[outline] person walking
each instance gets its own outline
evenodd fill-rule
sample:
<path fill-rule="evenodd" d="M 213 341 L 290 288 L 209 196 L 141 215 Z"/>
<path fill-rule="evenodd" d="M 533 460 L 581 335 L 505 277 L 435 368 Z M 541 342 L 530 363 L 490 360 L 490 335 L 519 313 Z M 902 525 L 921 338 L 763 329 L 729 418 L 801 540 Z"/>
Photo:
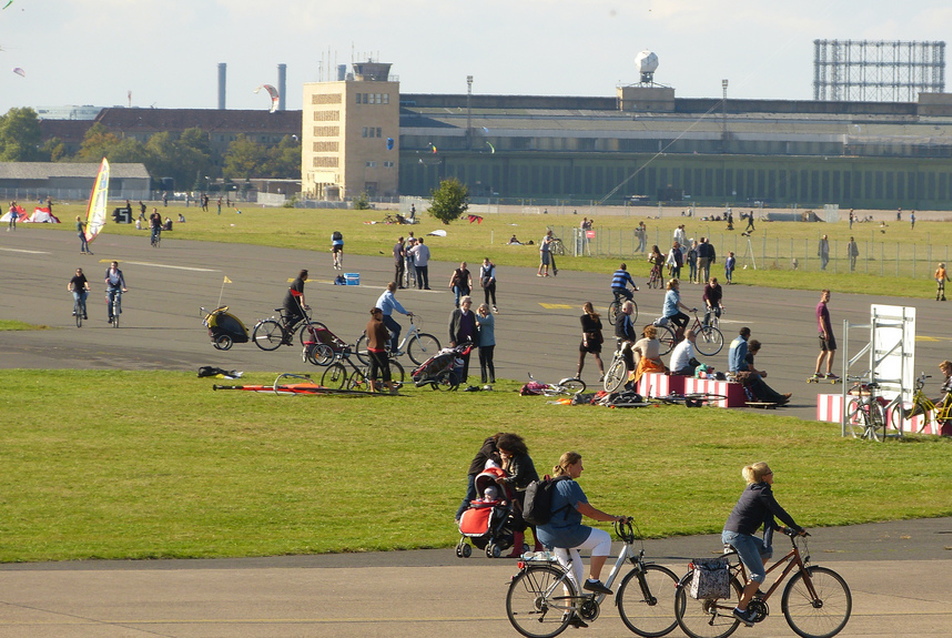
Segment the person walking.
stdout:
<path fill-rule="evenodd" d="M 599 313 L 595 312 L 592 302 L 585 302 L 582 309 L 584 313 L 580 318 L 582 330 L 582 339 L 579 346 L 579 353 L 576 377 L 581 378 L 585 360 L 586 354 L 593 354 L 599 371 L 599 382 L 604 378 L 604 365 L 600 356 L 604 340 L 602 332 L 602 325 Z"/>
<path fill-rule="evenodd" d="M 484 303 L 479 306 L 475 317 L 478 330 L 478 353 L 481 377 L 481 383 L 495 384 L 494 353 L 495 344 L 494 331 L 494 318 L 490 311 L 488 304 Z"/>
<path fill-rule="evenodd" d="M 698 283 L 697 252 L 698 243 L 693 239 L 689 239 L 690 247 L 685 257 L 687 263 L 689 268 L 689 279 L 690 283 L 694 284 Z"/>
<path fill-rule="evenodd" d="M 336 270 L 342 270 L 342 260 L 344 247 L 344 243 L 341 231 L 334 231 L 332 234 L 332 241 L 331 248 L 333 263 L 333 268 Z"/>
<path fill-rule="evenodd" d="M 16 231 L 16 225 L 18 218 L 18 213 L 16 201 L 11 201 L 8 213 L 9 213 L 8 230 L 7 228 L 8 233 L 11 230 Z"/>
<path fill-rule="evenodd" d="M 647 248 L 647 230 L 644 221 L 640 221 L 638 226 L 635 232 L 636 237 L 639 242 L 636 252 L 644 253 Z"/>
<path fill-rule="evenodd" d="M 397 284 L 397 289 L 404 289 L 403 279 L 405 268 L 404 262 L 405 258 L 404 239 L 401 235 L 398 239 L 392 250 L 394 261 L 395 275 L 394 280 Z"/>
<path fill-rule="evenodd" d="M 820 259 L 821 270 L 826 270 L 829 260 L 829 245 L 828 236 L 824 233 L 819 241 L 817 254 Z"/>
<path fill-rule="evenodd" d="M 825 378 L 831 380 L 840 379 L 837 375 L 833 374 L 832 370 L 836 349 L 836 342 L 833 333 L 830 315 L 827 305 L 831 296 L 829 289 L 823 289 L 821 293 L 821 299 L 816 308 L 816 315 L 819 335 L 820 349 L 813 378 L 820 379 L 821 375 L 820 370 L 825 360 L 826 370 Z"/>
<path fill-rule="evenodd" d="M 486 305 L 491 303 L 493 313 L 498 313 L 496 298 L 496 265 L 487 257 L 485 257 L 480 268 L 479 276 L 480 284 L 484 291 Z"/>
<path fill-rule="evenodd" d="M 670 277 L 675 278 L 680 278 L 680 273 L 683 262 L 683 253 L 681 250 L 681 244 L 675 240 L 670 250 L 665 262 L 669 270 Z"/>
<path fill-rule="evenodd" d="M 849 259 L 850 268 L 850 272 L 855 272 L 856 263 L 859 255 L 858 245 L 852 235 L 849 242 L 847 246 L 847 250 Z"/>
<path fill-rule="evenodd" d="M 416 276 L 416 283 L 418 289 L 430 290 L 428 275 L 428 262 L 430 258 L 430 251 L 429 247 L 425 245 L 423 238 L 421 236 L 410 251 L 413 257 Z"/>
<path fill-rule="evenodd" d="M 751 210 L 747 216 L 747 225 L 744 231 L 748 233 L 755 230 L 754 223 L 754 212 Z"/>
<path fill-rule="evenodd" d="M 946 266 L 944 262 L 940 262 L 934 275 L 935 280 L 937 285 L 936 298 L 937 301 L 946 301 L 945 292 L 945 282 L 949 280 L 949 277 L 946 270 Z"/>
<path fill-rule="evenodd" d="M 396 298 L 394 293 L 397 289 L 397 282 L 390 282 L 383 293 L 379 296 L 374 307 L 380 308 L 382 312 L 382 322 L 390 333 L 390 352 L 396 353 L 398 349 L 400 334 L 402 330 L 402 326 L 393 319 L 392 315 L 394 311 L 398 312 L 407 316 L 412 317 L 413 313 L 407 311 Z"/>
<path fill-rule="evenodd" d="M 916 219 L 915 210 L 912 210 L 910 215 L 911 229 L 912 230 L 914 230 Z"/>
<path fill-rule="evenodd" d="M 732 284 L 733 273 L 735 269 L 736 263 L 735 253 L 733 251 L 729 251 L 726 259 L 725 260 L 725 279 L 728 285 Z"/>
<path fill-rule="evenodd" d="M 752 628 L 757 617 L 746 610 L 749 604 L 766 578 L 765 563 L 772 555 L 772 536 L 774 531 L 784 529 L 776 523 L 775 517 L 779 519 L 800 536 L 807 534 L 777 502 L 771 490 L 774 480 L 773 473 L 765 461 L 743 467 L 742 474 L 747 486 L 728 517 L 722 532 L 722 542 L 734 548 L 747 571 L 749 579 L 745 584 L 741 597 L 732 614 L 747 626 Z M 763 539 L 754 536 L 763 525 L 764 531 Z"/>
<path fill-rule="evenodd" d="M 455 298 L 455 307 L 458 308 L 461 297 L 470 295 L 472 290 L 473 283 L 471 274 L 467 267 L 466 262 L 461 262 L 459 267 L 455 269 L 449 281 L 449 288 L 454 292 Z"/>
<path fill-rule="evenodd" d="M 537 272 L 537 276 L 542 277 L 549 277 L 549 267 L 552 259 L 551 252 L 551 244 L 553 240 L 553 232 L 549 229 L 546 234 L 541 240 L 539 249 L 540 253 L 540 264 Z M 553 276 L 557 275 L 557 269 L 553 267 Z"/>
<path fill-rule="evenodd" d="M 86 236 L 86 224 L 80 216 L 76 216 L 76 223 L 77 231 L 81 244 L 81 254 L 87 254 L 92 255 L 93 253 L 89 248 Z"/>

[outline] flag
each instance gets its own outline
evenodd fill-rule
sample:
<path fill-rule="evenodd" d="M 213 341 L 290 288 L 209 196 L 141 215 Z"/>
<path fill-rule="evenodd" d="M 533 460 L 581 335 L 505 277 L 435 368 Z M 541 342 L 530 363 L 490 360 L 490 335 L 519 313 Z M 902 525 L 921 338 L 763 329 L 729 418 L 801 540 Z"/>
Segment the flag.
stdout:
<path fill-rule="evenodd" d="M 223 283 L 225 284 L 229 284 L 233 282 L 226 276 L 224 276 L 224 280 Z"/>

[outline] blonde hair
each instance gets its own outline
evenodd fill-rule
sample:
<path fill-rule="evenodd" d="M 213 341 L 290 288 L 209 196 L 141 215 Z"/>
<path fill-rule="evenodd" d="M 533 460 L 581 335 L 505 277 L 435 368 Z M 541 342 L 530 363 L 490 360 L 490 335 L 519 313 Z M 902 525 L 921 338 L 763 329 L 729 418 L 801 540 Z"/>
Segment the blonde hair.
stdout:
<path fill-rule="evenodd" d="M 643 334 L 646 338 L 651 339 L 656 338 L 657 334 L 657 328 L 653 325 L 648 325 L 643 329 Z"/>
<path fill-rule="evenodd" d="M 568 474 L 568 466 L 578 463 L 582 458 L 579 453 L 572 451 L 568 451 L 561 456 L 558 464 L 553 469 L 553 476 L 563 476 Z"/>
<path fill-rule="evenodd" d="M 765 476 L 771 473 L 771 470 L 766 462 L 761 461 L 744 467 L 742 471 L 742 475 L 748 484 L 753 484 L 762 482 Z"/>

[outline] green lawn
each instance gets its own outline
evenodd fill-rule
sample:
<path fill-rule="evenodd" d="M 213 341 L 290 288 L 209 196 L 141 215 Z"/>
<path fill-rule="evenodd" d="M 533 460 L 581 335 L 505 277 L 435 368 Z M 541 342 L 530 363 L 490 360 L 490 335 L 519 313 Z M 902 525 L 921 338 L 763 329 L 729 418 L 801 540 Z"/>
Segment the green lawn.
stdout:
<path fill-rule="evenodd" d="M 539 471 L 548 471 L 562 452 L 572 448 L 584 454 L 586 470 L 580 481 L 594 504 L 606 510 L 634 515 L 643 531 L 652 536 L 718 532 L 743 486 L 740 470 L 745 463 L 766 459 L 776 472 L 775 489 L 781 502 L 807 527 L 952 514 L 952 484 L 948 480 L 952 441 L 925 436 L 879 444 L 839 438 L 839 426 L 759 413 L 675 407 L 628 409 L 547 405 L 545 397 L 520 397 L 515 383 L 499 383 L 494 392 L 444 393 L 409 387 L 401 397 L 287 397 L 210 389 L 217 380 L 196 378 L 193 373 L 0 370 L 0 453 L 5 463 L 0 479 L 0 562 L 108 558 L 252 556 L 453 546 L 457 539 L 452 517 L 464 490 L 466 468 L 485 436 L 502 429 L 524 435 Z M 271 383 L 274 378 L 260 373 L 242 381 Z"/>
<path fill-rule="evenodd" d="M 721 259 L 711 272 L 722 276 L 722 264 L 728 250 L 736 251 L 738 262 L 735 283 L 793 289 L 828 287 L 840 293 L 867 293 L 873 290 L 882 295 L 930 297 L 936 288 L 932 277 L 937 262 L 949 259 L 952 242 L 952 223 L 919 221 L 912 232 L 907 223 L 890 222 L 884 230 L 878 223 L 856 224 L 851 231 L 847 223 L 759 222 L 749 244 L 758 266 L 743 269 L 747 238 L 741 236 L 744 225 L 736 211 L 735 232 L 726 232 L 724 223 L 676 216 L 647 220 L 649 246 L 656 242 L 666 253 L 675 227 L 684 222 L 689 238 L 711 237 Z M 380 224 L 387 211 L 266 208 L 241 204 L 242 215 L 225 208 L 219 217 L 213 204 L 207 214 L 194 206 L 173 205 L 166 208 L 158 205 L 159 212 L 175 221 L 182 212 L 188 221 L 175 226 L 164 238 L 255 244 L 294 249 L 329 250 L 331 232 L 339 230 L 344 234 L 346 254 L 389 255 L 397 237 L 412 231 L 419 237 L 436 229 L 445 229 L 449 236 L 427 238 L 435 260 L 463 260 L 476 265 L 487 255 L 501 266 L 537 267 L 538 246 L 506 246 L 509 237 L 515 233 L 522 241 L 538 241 L 550 226 L 567 240 L 582 216 L 596 214 L 590 209 L 579 210 L 577 214 L 485 214 L 480 224 L 461 220 L 445 226 L 422 211 L 422 222 L 415 226 Z M 559 269 L 611 273 L 624 258 L 639 282 L 649 270 L 632 251 L 632 232 L 644 215 L 657 215 L 657 209 L 639 207 L 632 216 L 594 215 L 601 243 L 613 256 L 560 258 Z M 75 233 L 75 216 L 85 213 L 85 204 L 58 205 L 53 209 L 64 223 L 55 229 Z M 820 275 L 816 256 L 817 240 L 824 233 L 829 235 L 833 263 Z M 862 254 L 856 273 L 847 273 L 846 242 L 855 235 Z M 104 232 L 110 234 L 138 235 L 147 243 L 148 231 L 110 222 Z M 792 255 L 798 256 L 799 270 L 792 270 Z"/>

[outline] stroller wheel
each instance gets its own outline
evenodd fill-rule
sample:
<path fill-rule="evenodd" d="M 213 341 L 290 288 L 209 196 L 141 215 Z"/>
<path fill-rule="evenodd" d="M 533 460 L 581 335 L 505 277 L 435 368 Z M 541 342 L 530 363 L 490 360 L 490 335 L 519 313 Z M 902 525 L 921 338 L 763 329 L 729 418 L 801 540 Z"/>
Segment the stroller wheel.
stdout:
<path fill-rule="evenodd" d="M 494 543 L 490 543 L 485 547 L 485 552 L 488 558 L 499 558 L 501 555 L 501 548 Z"/>
<path fill-rule="evenodd" d="M 214 345 L 215 348 L 221 350 L 228 350 L 232 347 L 233 343 L 233 339 L 229 335 L 225 334 L 220 334 L 215 338 Z"/>
<path fill-rule="evenodd" d="M 461 549 L 463 558 L 469 558 L 472 554 L 472 547 L 468 544 L 464 544 Z"/>

